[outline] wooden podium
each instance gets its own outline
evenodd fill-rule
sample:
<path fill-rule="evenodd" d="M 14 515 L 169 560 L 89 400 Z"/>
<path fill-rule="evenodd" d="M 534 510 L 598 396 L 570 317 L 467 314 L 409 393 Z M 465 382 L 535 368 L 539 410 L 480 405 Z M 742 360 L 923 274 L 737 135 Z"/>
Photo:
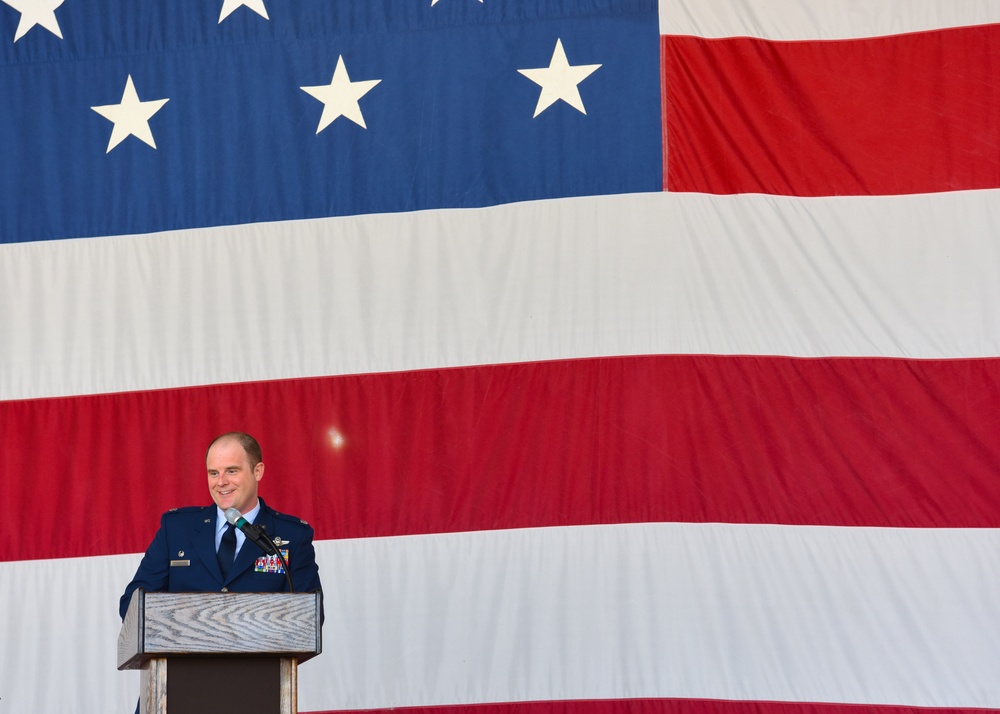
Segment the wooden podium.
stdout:
<path fill-rule="evenodd" d="M 157 593 L 140 590 L 134 592 L 118 638 L 118 670 L 137 669 L 141 670 L 140 714 L 217 714 L 221 710 L 238 711 L 242 714 L 295 714 L 297 710 L 297 665 L 321 652 L 321 593 Z"/>

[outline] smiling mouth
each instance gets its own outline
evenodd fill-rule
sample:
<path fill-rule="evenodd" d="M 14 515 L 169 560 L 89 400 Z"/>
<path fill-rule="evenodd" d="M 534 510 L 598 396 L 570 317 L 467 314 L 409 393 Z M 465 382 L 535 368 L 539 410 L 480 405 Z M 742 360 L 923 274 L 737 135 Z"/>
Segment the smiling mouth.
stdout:
<path fill-rule="evenodd" d="M 231 494 L 235 492 L 234 490 L 230 490 L 228 491 L 218 491 L 219 495 L 226 496 Z"/>

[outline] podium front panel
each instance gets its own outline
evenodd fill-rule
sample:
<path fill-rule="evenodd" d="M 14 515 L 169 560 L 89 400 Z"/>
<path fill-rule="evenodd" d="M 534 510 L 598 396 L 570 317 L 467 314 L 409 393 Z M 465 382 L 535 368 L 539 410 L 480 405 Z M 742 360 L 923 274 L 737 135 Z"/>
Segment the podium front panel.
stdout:
<path fill-rule="evenodd" d="M 172 657 L 168 663 L 166 696 L 167 714 L 217 714 L 221 711 L 239 712 L 243 714 L 276 714 L 281 711 L 281 659 L 248 657 L 238 658 L 199 657 Z"/>

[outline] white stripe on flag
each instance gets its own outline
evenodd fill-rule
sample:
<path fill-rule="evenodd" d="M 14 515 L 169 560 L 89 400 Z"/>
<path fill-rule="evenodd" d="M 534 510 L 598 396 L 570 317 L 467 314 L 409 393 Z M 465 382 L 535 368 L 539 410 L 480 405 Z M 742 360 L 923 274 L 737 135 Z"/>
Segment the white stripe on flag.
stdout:
<path fill-rule="evenodd" d="M 729 0 L 722 2 L 699 0 L 659 0 L 660 32 L 664 35 L 688 35 L 712 38 L 749 36 L 772 40 L 836 40 L 889 35 L 1000 22 L 1000 4 L 989 0 L 828 0 L 809 2 L 798 0 Z"/>
<path fill-rule="evenodd" d="M 323 654 L 301 668 L 300 707 L 303 711 L 493 702 L 660 697 L 980 707 L 1000 707 L 995 648 L 1000 619 L 993 597 L 1000 587 L 1000 532 L 995 530 L 838 528 L 708 524 L 641 524 L 517 530 L 317 542 L 317 557 L 327 588 Z M 114 671 L 117 596 L 139 560 L 133 555 L 0 564 L 0 601 L 19 604 L 0 613 L 0 631 L 19 646 L 0 648 L 0 670 L 6 673 L 2 701 L 15 712 L 19 702 L 41 703 L 40 711 L 128 711 L 136 699 L 137 677 Z M 41 642 L 29 633 L 41 618 L 52 636 Z"/>
<path fill-rule="evenodd" d="M 792 198 L 756 195 L 644 194 L 534 202 L 489 208 L 299 221 L 135 236 L 0 246 L 0 330 L 6 345 L 0 353 L 0 400 L 192 386 L 217 383 L 585 357 L 645 354 L 731 354 L 956 358 L 1000 355 L 1000 287 L 994 269 L 1000 261 L 1000 244 L 986 227 L 1000 224 L 1000 192 L 994 190 L 891 197 Z"/>
<path fill-rule="evenodd" d="M 4 562 L 0 564 L 0 622 L 3 644 L 0 648 L 0 699 L 1 711 L 55 714 L 62 712 L 133 712 L 138 695 L 138 677 L 134 674 L 122 674 L 117 671 L 117 638 L 121 623 L 117 610 L 118 599 L 139 563 L 139 555 Z"/>

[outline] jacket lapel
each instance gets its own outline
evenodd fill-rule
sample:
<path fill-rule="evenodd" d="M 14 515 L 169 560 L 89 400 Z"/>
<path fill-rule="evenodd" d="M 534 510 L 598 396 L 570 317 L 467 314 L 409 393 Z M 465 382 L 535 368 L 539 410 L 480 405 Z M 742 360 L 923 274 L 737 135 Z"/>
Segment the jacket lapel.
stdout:
<path fill-rule="evenodd" d="M 247 538 L 238 552 L 228 578 L 222 584 L 225 585 L 234 580 L 253 566 L 257 559 L 266 554 L 263 550 L 251 540 Z M 268 537 L 273 537 L 274 524 L 271 512 L 261 500 L 261 508 L 253 525 L 264 526 Z M 216 569 L 221 580 L 221 573 L 218 569 L 216 558 Z"/>
<path fill-rule="evenodd" d="M 208 522 L 201 522 L 193 535 L 192 540 L 197 555 L 201 560 L 210 574 L 222 585 L 224 580 L 219 566 L 215 542 L 215 534 L 216 524 L 215 520 L 216 510 L 214 506 L 210 509 L 206 509 L 207 518 Z"/>

